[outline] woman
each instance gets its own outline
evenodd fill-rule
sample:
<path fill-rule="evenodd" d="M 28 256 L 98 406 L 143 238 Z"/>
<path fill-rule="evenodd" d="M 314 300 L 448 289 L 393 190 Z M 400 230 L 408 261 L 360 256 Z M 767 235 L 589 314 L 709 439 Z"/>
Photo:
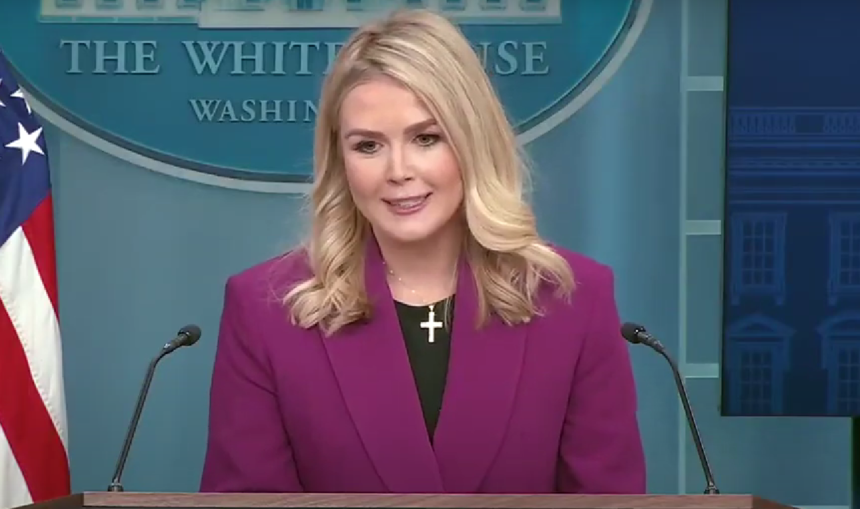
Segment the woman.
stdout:
<path fill-rule="evenodd" d="M 620 336 L 611 269 L 580 255 L 547 245 L 537 234 L 533 214 L 523 197 L 524 171 L 515 136 L 476 54 L 458 30 L 439 15 L 417 10 L 399 12 L 357 31 L 343 47 L 323 87 L 316 132 L 311 231 L 306 246 L 229 278 L 212 381 L 209 437 L 201 491 L 287 492 L 514 493 L 644 493 L 645 468 L 636 415 L 635 387 L 626 344 Z"/>

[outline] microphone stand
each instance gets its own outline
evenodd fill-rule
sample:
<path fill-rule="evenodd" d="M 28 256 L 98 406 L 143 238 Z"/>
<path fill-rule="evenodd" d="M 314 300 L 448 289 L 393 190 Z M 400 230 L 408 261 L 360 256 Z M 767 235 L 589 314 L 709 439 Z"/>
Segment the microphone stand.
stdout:
<path fill-rule="evenodd" d="M 113 478 L 107 489 L 110 492 L 120 492 L 124 491 L 121 481 L 122 474 L 128 457 L 133 439 L 135 434 L 157 365 L 162 358 L 180 348 L 193 345 L 200 339 L 202 332 L 198 326 L 191 324 L 181 328 L 176 337 L 164 345 L 156 356 L 150 362 L 141 388 L 130 424 L 118 459 Z"/>
<path fill-rule="evenodd" d="M 154 374 L 157 363 L 171 351 L 165 348 L 160 351 L 158 355 L 152 359 L 147 370 L 142 387 L 139 393 L 136 405 L 134 411 L 113 476 L 112 481 L 106 491 L 113 492 L 123 492 L 124 490 L 121 481 L 122 474 L 130 451 L 131 446 L 142 412 L 145 402 Z"/>
<path fill-rule="evenodd" d="M 706 482 L 706 488 L 703 494 L 719 494 L 707 457 L 692 410 L 686 390 L 677 364 L 660 341 L 649 333 L 643 326 L 628 322 L 621 326 L 621 336 L 632 344 L 644 344 L 658 353 L 669 363 L 692 437 L 702 468 Z"/>
<path fill-rule="evenodd" d="M 695 447 L 704 473 L 706 478 L 706 488 L 703 494 L 719 494 L 719 490 L 716 486 L 698 429 L 686 392 L 677 364 L 660 344 L 660 348 L 654 348 L 670 365 L 672 370 L 676 386 L 682 397 L 680 398 L 692 436 Z"/>

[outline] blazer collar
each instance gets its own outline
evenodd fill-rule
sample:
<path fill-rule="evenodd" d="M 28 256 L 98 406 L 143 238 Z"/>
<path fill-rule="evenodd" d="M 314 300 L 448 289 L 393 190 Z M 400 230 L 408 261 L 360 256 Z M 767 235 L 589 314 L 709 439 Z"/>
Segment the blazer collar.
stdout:
<path fill-rule="evenodd" d="M 434 438 L 435 449 L 430 443 L 392 296 L 387 283 L 383 261 L 376 241 L 370 241 L 365 252 L 365 285 L 373 310 L 373 317 L 369 322 L 352 324 L 323 341 L 356 429 L 380 477 L 391 492 L 438 492 L 463 493 L 479 491 L 482 482 L 502 442 L 513 407 L 525 351 L 527 326 L 509 327 L 494 317 L 480 329 L 476 328 L 478 295 L 472 271 L 464 256 L 460 261 L 448 377 L 441 411 Z"/>

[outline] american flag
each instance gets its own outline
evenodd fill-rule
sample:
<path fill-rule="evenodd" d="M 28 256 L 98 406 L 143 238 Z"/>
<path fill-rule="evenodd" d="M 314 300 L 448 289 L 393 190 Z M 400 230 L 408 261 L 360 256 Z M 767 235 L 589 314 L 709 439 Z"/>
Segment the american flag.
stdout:
<path fill-rule="evenodd" d="M 58 324 L 57 289 L 51 188 L 48 161 L 42 129 L 10 70 L 8 61 L 0 50 L 0 509 L 41 501 L 70 494 L 70 478 L 67 450 L 67 428 L 60 333 Z"/>

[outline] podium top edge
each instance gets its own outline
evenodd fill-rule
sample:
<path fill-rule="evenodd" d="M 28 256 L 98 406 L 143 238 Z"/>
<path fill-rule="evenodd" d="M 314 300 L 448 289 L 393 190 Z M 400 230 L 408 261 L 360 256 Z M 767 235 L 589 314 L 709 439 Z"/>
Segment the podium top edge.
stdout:
<path fill-rule="evenodd" d="M 609 495 L 539 494 L 368 494 L 245 493 L 96 492 L 82 492 L 50 501 L 25 506 L 19 509 L 144 508 L 181 508 L 232 509 L 255 508 L 379 508 L 502 509 L 754 509 L 786 509 L 790 506 L 751 495 L 728 494 L 724 495 Z"/>

